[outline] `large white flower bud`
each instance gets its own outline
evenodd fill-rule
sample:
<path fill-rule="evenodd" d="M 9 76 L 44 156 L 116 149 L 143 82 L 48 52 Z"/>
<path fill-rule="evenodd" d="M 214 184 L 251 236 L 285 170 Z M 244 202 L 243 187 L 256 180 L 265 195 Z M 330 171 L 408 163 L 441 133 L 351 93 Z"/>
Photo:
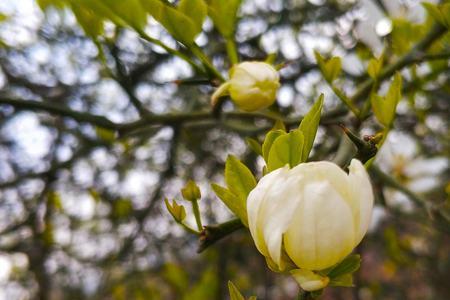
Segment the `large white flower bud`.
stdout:
<path fill-rule="evenodd" d="M 280 271 L 289 269 L 296 278 L 304 288 L 312 290 L 321 288 L 329 282 L 320 283 L 318 279 L 308 281 L 304 279 L 315 275 L 311 271 L 323 270 L 338 263 L 351 253 L 361 240 L 367 231 L 371 217 L 373 205 L 373 194 L 371 184 L 367 173 L 360 161 L 353 159 L 350 165 L 348 174 L 335 164 L 326 161 L 303 163 L 291 169 L 287 167 L 278 169 L 264 176 L 250 193 L 247 200 L 248 222 L 250 231 L 257 248 L 266 258 L 271 268 Z M 301 272 L 291 271 L 300 268 Z"/>
<path fill-rule="evenodd" d="M 224 95 L 229 94 L 234 103 L 241 109 L 245 111 L 254 111 L 266 108 L 275 102 L 276 93 L 280 85 L 279 80 L 279 75 L 276 69 L 268 63 L 262 62 L 244 62 L 234 66 L 230 70 L 230 79 L 219 87 L 213 95 L 212 100 L 213 105 L 217 102 L 218 98 Z"/>

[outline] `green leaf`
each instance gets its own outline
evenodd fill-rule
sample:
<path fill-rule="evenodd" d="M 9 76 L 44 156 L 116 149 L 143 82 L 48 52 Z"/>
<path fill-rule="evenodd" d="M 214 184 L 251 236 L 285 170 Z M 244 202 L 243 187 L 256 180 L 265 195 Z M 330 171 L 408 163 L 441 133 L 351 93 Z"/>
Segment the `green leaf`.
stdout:
<path fill-rule="evenodd" d="M 247 143 L 250 148 L 257 154 L 262 156 L 262 147 L 260 143 L 255 139 L 247 137 L 246 140 Z"/>
<path fill-rule="evenodd" d="M 235 285 L 230 281 L 228 281 L 228 287 L 230 296 L 230 300 L 245 300 L 245 299 Z"/>
<path fill-rule="evenodd" d="M 243 223 L 248 226 L 247 214 L 246 205 L 246 201 L 244 201 L 234 194 L 228 189 L 214 183 L 210 184 L 215 193 L 222 201 L 236 216 L 240 218 Z"/>
<path fill-rule="evenodd" d="M 99 0 L 106 6 L 117 16 L 123 20 L 126 24 L 133 28 L 136 28 L 140 30 L 143 30 L 147 22 L 147 15 L 141 4 L 139 0 Z"/>
<path fill-rule="evenodd" d="M 246 201 L 247 197 L 250 192 L 256 185 L 256 180 L 251 172 L 240 160 L 233 156 L 229 155 L 226 162 L 225 167 L 225 181 L 229 190 L 235 195 L 239 197 L 242 200 Z"/>
<path fill-rule="evenodd" d="M 370 59 L 368 66 L 368 70 L 367 71 L 370 77 L 375 80 L 377 79 L 379 75 L 383 65 L 383 59 L 381 56 L 379 59 L 375 58 Z"/>
<path fill-rule="evenodd" d="M 117 199 L 117 200 L 113 202 L 113 210 L 112 212 L 114 217 L 119 219 L 128 217 L 132 211 L 133 209 L 131 200 L 127 199 Z"/>
<path fill-rule="evenodd" d="M 150 14 L 178 41 L 188 46 L 193 44 L 195 38 L 201 31 L 201 26 L 198 25 L 202 16 L 192 17 L 193 13 L 191 12 L 187 15 L 180 10 L 159 0 L 140 0 L 142 5 L 146 11 Z M 186 9 L 191 3 L 183 4 L 183 9 Z"/>
<path fill-rule="evenodd" d="M 286 132 L 286 127 L 283 121 L 279 119 L 277 119 L 275 123 L 274 124 L 274 125 L 271 130 L 273 131 L 276 130 L 280 130 Z"/>
<path fill-rule="evenodd" d="M 265 138 L 265 139 L 262 146 L 262 154 L 265 161 L 268 162 L 269 153 L 274 141 L 280 136 L 284 135 L 287 133 L 283 130 L 271 130 L 273 131 L 269 131 Z"/>
<path fill-rule="evenodd" d="M 109 143 L 113 143 L 115 140 L 115 132 L 112 130 L 100 127 L 95 127 L 95 131 L 97 136 L 102 140 Z"/>
<path fill-rule="evenodd" d="M 304 142 L 304 137 L 301 131 L 297 129 L 290 132 L 279 137 L 274 141 L 269 153 L 267 165 L 269 172 L 285 166 L 287 163 L 291 168 L 302 162 L 302 154 Z"/>
<path fill-rule="evenodd" d="M 234 37 L 236 20 L 238 10 L 242 0 L 226 0 L 228 1 L 220 0 L 207 0 L 208 6 L 208 13 L 218 31 L 227 39 L 231 39 Z"/>
<path fill-rule="evenodd" d="M 350 274 L 358 270 L 359 269 L 361 260 L 360 255 L 354 254 L 347 256 L 344 260 L 331 270 L 327 275 L 332 279 L 337 278 L 345 274 Z"/>
<path fill-rule="evenodd" d="M 195 24 L 196 28 L 195 29 L 199 34 L 202 30 L 202 26 L 207 14 L 207 7 L 206 3 L 202 0 L 181 0 L 178 6 L 178 10 L 188 17 L 190 17 L 191 21 Z"/>
<path fill-rule="evenodd" d="M 303 135 L 304 139 L 301 162 L 303 162 L 307 160 L 313 145 L 319 124 L 322 109 L 324 100 L 324 96 L 325 95 L 321 94 L 318 99 L 308 112 L 304 117 L 300 124 L 299 128 Z"/>
<path fill-rule="evenodd" d="M 333 57 L 327 60 L 326 60 L 321 56 L 319 52 L 315 51 L 314 53 L 316 58 L 317 63 L 323 75 L 326 80 L 327 81 L 331 83 L 332 82 L 340 75 L 342 67 L 341 58 L 339 57 Z"/>
<path fill-rule="evenodd" d="M 435 4 L 427 2 L 423 2 L 422 5 L 427 11 L 429 15 L 439 23 L 447 28 L 450 28 L 450 3 Z"/>
<path fill-rule="evenodd" d="M 329 286 L 335 286 L 348 287 L 352 287 L 353 285 L 353 277 L 351 273 L 347 273 L 337 277 L 330 280 Z"/>
<path fill-rule="evenodd" d="M 94 13 L 92 10 L 81 5 L 77 2 L 73 2 L 71 5 L 72 11 L 76 18 L 78 23 L 84 31 L 87 36 L 94 38 L 102 34 L 104 27 L 103 23 L 104 19 Z"/>
<path fill-rule="evenodd" d="M 165 201 L 166 207 L 176 222 L 180 223 L 183 222 L 186 216 L 186 211 L 183 205 L 178 205 L 176 201 L 174 200 L 173 200 L 171 205 L 169 201 L 167 198 L 163 201 Z"/>
<path fill-rule="evenodd" d="M 370 97 L 372 108 L 376 118 L 380 123 L 386 127 L 390 127 L 394 121 L 396 109 L 397 105 L 401 98 L 402 82 L 401 75 L 397 72 L 393 81 L 385 97 L 374 94 Z"/>

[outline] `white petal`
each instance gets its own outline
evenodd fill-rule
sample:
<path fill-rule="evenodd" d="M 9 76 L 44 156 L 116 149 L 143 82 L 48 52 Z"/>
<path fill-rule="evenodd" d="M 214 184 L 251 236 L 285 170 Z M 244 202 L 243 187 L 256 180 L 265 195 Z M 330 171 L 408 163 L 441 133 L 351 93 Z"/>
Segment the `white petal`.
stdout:
<path fill-rule="evenodd" d="M 325 161 L 320 161 L 316 162 L 310 162 L 305 164 L 301 164 L 297 166 L 292 169 L 293 174 L 297 174 L 301 173 L 308 174 L 308 182 L 317 181 L 325 181 L 330 183 L 337 192 L 345 199 L 349 194 L 347 180 L 348 175 L 340 167 L 335 164 L 331 162 Z"/>
<path fill-rule="evenodd" d="M 280 168 L 266 175 L 259 181 L 257 185 L 250 193 L 247 199 L 247 205 L 248 223 L 251 234 L 255 242 L 257 249 L 265 256 L 269 256 L 268 252 L 263 235 L 263 228 L 257 225 L 262 222 L 261 221 L 260 211 L 262 211 L 262 207 L 265 205 L 265 201 L 272 200 L 267 198 L 267 194 L 270 189 L 273 186 L 282 184 L 282 182 L 287 175 L 288 169 L 286 168 Z"/>
<path fill-rule="evenodd" d="M 264 204 L 264 209 L 260 213 L 261 220 L 264 220 L 263 227 L 264 238 L 271 258 L 277 264 L 282 271 L 285 267 L 283 263 L 281 252 L 283 236 L 291 222 L 297 207 L 301 199 L 298 192 L 302 177 L 296 176 L 290 176 L 278 182 L 277 186 L 273 185 L 267 195 L 268 200 Z"/>
<path fill-rule="evenodd" d="M 367 231 L 371 220 L 374 198 L 372 188 L 368 174 L 365 168 L 359 160 L 353 159 L 349 167 L 349 181 L 350 187 L 353 197 L 353 211 L 359 212 L 355 215 L 356 237 L 356 243 L 359 243 Z"/>
<path fill-rule="evenodd" d="M 332 186 L 329 182 L 325 181 L 306 183 L 301 194 L 302 200 L 295 213 L 295 217 L 292 221 L 284 236 L 284 241 L 286 252 L 298 267 L 310 270 L 320 270 L 332 266 L 341 260 L 351 252 L 354 246 L 354 228 L 352 212 L 347 202 L 343 200 L 341 196 Z"/>

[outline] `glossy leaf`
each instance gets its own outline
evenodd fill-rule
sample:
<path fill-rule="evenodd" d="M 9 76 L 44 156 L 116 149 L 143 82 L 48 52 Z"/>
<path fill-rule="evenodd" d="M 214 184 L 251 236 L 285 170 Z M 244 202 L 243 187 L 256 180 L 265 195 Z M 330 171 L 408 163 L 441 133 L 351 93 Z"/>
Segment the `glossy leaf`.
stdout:
<path fill-rule="evenodd" d="M 332 279 L 339 277 L 345 274 L 350 274 L 358 270 L 360 266 L 361 260 L 360 255 L 354 254 L 353 254 L 347 257 L 340 263 L 330 271 L 327 275 Z"/>
<path fill-rule="evenodd" d="M 100 0 L 103 4 L 109 8 L 115 15 L 122 19 L 125 23 L 131 27 L 136 28 L 142 31 L 147 22 L 147 15 L 141 4 L 139 0 Z"/>
<path fill-rule="evenodd" d="M 186 45 L 189 45 L 193 44 L 195 38 L 201 31 L 200 19 L 203 13 L 200 11 L 200 16 L 191 17 L 193 13 L 186 14 L 181 10 L 165 3 L 159 0 L 140 0 L 142 5 L 147 12 L 151 15 L 177 40 Z M 184 3 L 182 9 L 187 10 L 191 3 Z M 193 4 L 194 7 L 197 4 Z"/>
<path fill-rule="evenodd" d="M 181 0 L 178 6 L 178 10 L 184 14 L 185 16 L 190 17 L 191 21 L 195 24 L 195 29 L 198 34 L 202 31 L 202 26 L 207 15 L 207 6 L 204 0 Z"/>
<path fill-rule="evenodd" d="M 297 165 L 302 162 L 302 154 L 304 142 L 304 137 L 300 130 L 297 129 L 290 132 L 279 137 L 274 141 L 269 153 L 267 165 L 269 171 L 275 170 L 288 164 L 291 168 Z"/>
<path fill-rule="evenodd" d="M 308 112 L 304 117 L 300 124 L 299 128 L 302 133 L 304 137 L 304 141 L 303 145 L 301 162 L 303 162 L 307 160 L 313 145 L 318 128 L 322 109 L 324 100 L 324 96 L 325 95 L 321 94 L 318 99 Z"/>
<path fill-rule="evenodd" d="M 269 132 L 268 132 L 263 143 L 262 148 L 262 154 L 265 161 L 267 162 L 268 160 L 269 153 L 273 143 L 279 136 L 286 134 L 284 130 L 273 130 Z"/>
<path fill-rule="evenodd" d="M 177 223 L 183 222 L 186 216 L 186 211 L 183 205 L 178 205 L 178 203 L 174 200 L 173 200 L 171 205 L 169 201 L 167 198 L 164 200 L 167 209 Z"/>
<path fill-rule="evenodd" d="M 230 39 L 234 37 L 235 27 L 237 17 L 237 13 L 242 0 L 226 0 L 228 1 L 220 0 L 207 0 L 208 4 L 208 14 L 211 18 L 214 24 L 217 29 L 225 38 Z"/>
<path fill-rule="evenodd" d="M 374 94 L 371 97 L 371 103 L 374 114 L 378 121 L 383 125 L 387 127 L 390 127 L 394 119 L 397 105 L 401 98 L 402 82 L 401 76 L 398 72 L 394 77 L 394 79 L 385 97 Z"/>
<path fill-rule="evenodd" d="M 329 285 L 331 286 L 350 287 L 354 286 L 353 283 L 353 277 L 351 273 L 348 273 L 331 279 Z"/>
<path fill-rule="evenodd" d="M 262 147 L 260 143 L 256 140 L 252 138 L 246 138 L 246 141 L 249 147 L 257 154 L 262 156 Z"/>
<path fill-rule="evenodd" d="M 228 287 L 230 296 L 230 300 L 245 300 L 245 298 L 243 296 L 234 284 L 230 281 L 228 281 Z"/>
<path fill-rule="evenodd" d="M 226 162 L 225 169 L 225 180 L 228 188 L 232 193 L 245 201 L 247 197 L 250 192 L 256 185 L 256 180 L 251 172 L 240 160 L 233 156 L 229 155 Z"/>
<path fill-rule="evenodd" d="M 370 59 L 367 71 L 370 77 L 375 80 L 377 79 L 379 75 L 383 65 L 383 61 L 382 57 L 378 59 L 376 58 L 374 58 Z"/>
<path fill-rule="evenodd" d="M 439 23 L 447 28 L 450 28 L 450 3 L 435 4 L 428 2 L 423 2 L 422 4 L 423 6 L 427 11 L 429 15 Z"/>
<path fill-rule="evenodd" d="M 246 199 L 245 201 L 234 194 L 226 188 L 216 184 L 212 182 L 211 187 L 215 193 L 221 200 L 236 216 L 240 218 L 243 223 L 247 226 L 248 223 L 247 218 L 246 203 Z"/>
<path fill-rule="evenodd" d="M 340 75 L 342 68 L 341 58 L 339 57 L 333 57 L 327 60 L 326 60 L 321 56 L 319 52 L 315 51 L 315 55 L 317 62 L 318 65 L 324 77 L 328 82 L 332 82 Z"/>

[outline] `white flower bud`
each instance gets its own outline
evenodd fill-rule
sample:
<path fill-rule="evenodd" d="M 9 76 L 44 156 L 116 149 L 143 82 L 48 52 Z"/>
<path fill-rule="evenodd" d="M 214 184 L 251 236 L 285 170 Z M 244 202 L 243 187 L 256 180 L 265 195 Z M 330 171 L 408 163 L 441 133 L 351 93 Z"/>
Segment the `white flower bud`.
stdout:
<path fill-rule="evenodd" d="M 278 72 L 274 67 L 267 63 L 263 62 L 244 62 L 234 66 L 230 70 L 230 79 L 219 87 L 213 95 L 212 100 L 213 105 L 217 102 L 218 98 L 224 95 L 229 94 L 234 103 L 241 109 L 245 111 L 254 111 L 266 108 L 275 102 L 276 93 L 280 85 Z"/>
<path fill-rule="evenodd" d="M 247 206 L 249 229 L 258 249 L 272 265 L 272 269 L 276 266 L 279 271 L 297 269 L 316 271 L 322 270 L 337 264 L 350 254 L 359 243 L 367 231 L 371 217 L 373 205 L 373 194 L 371 184 L 367 173 L 360 161 L 353 159 L 349 167 L 350 173 L 346 173 L 335 164 L 326 161 L 303 163 L 291 169 L 287 167 L 278 169 L 264 176 L 250 193 L 247 200 Z M 325 281 L 314 281 L 307 289 L 322 286 Z"/>

